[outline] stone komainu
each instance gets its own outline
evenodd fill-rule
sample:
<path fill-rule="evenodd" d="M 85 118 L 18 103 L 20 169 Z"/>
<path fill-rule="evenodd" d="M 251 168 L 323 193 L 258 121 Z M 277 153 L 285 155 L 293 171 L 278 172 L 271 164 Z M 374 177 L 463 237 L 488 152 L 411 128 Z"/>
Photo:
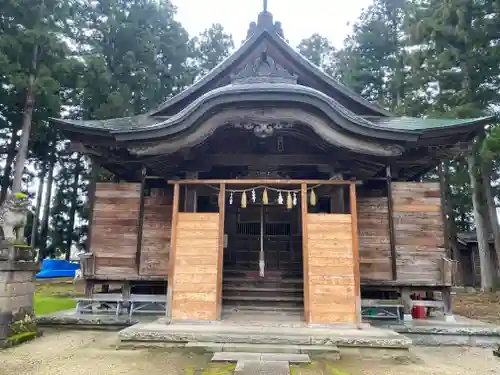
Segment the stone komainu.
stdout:
<path fill-rule="evenodd" d="M 24 242 L 24 229 L 26 224 L 27 212 L 30 205 L 30 201 L 28 197 L 18 197 L 14 195 L 9 195 L 0 207 L 0 227 L 2 228 L 4 239 L 11 242 L 15 241 L 18 242 Z"/>

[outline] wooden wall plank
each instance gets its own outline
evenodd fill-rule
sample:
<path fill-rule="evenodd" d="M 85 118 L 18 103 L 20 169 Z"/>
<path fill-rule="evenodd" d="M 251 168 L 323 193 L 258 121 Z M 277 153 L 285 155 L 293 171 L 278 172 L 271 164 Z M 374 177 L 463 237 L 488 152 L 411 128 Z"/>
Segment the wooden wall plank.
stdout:
<path fill-rule="evenodd" d="M 447 254 L 444 245 L 444 230 L 441 209 L 440 187 L 438 183 L 428 182 L 424 183 L 416 182 L 393 182 L 392 187 L 394 206 L 394 215 L 395 237 L 397 258 L 396 259 L 398 280 L 410 282 L 427 282 L 436 283 L 441 280 L 440 269 L 440 259 Z"/>
<path fill-rule="evenodd" d="M 137 247 L 137 233 L 140 205 L 141 190 L 140 184 L 132 183 L 95 183 L 94 208 L 92 213 L 91 250 L 95 257 L 95 275 L 117 276 L 125 278 L 137 275 L 137 263 L 136 259 Z"/>
<path fill-rule="evenodd" d="M 392 279 L 391 258 L 391 251 L 389 225 L 388 210 L 388 199 L 383 197 L 359 197 L 357 201 L 358 225 L 360 267 L 361 279 L 366 280 L 382 280 L 387 281 Z"/>
<path fill-rule="evenodd" d="M 172 282 L 172 320 L 217 320 L 219 311 L 219 285 L 220 241 L 219 226 L 221 221 L 219 213 L 178 213 L 175 233 L 175 257 L 173 261 L 175 270 Z"/>
<path fill-rule="evenodd" d="M 152 189 L 151 196 L 145 197 L 144 206 L 142 245 L 140 260 L 140 267 L 139 271 L 141 275 L 150 276 L 168 276 L 170 248 L 171 248 L 172 222 L 172 192 L 162 189 Z"/>
<path fill-rule="evenodd" d="M 305 213 L 304 218 L 305 226 L 303 230 L 304 242 L 308 246 L 304 254 L 304 263 L 308 263 L 304 281 L 308 283 L 308 296 L 304 296 L 309 307 L 310 323 L 356 323 L 356 299 L 355 258 L 352 247 L 357 245 L 352 241 L 353 232 L 351 214 L 311 214 Z"/>

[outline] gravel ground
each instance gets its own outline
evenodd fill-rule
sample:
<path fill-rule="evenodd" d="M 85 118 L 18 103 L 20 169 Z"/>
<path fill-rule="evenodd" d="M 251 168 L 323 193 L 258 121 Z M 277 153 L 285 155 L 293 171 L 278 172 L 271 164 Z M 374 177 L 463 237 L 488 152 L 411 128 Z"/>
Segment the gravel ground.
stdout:
<path fill-rule="evenodd" d="M 43 337 L 15 348 L 8 349 L 0 352 L 0 375 L 130 375 L 162 375 L 193 374 L 197 373 L 222 375 L 233 373 L 226 365 L 213 366 L 208 364 L 210 356 L 147 349 L 135 350 L 116 350 L 117 332 L 80 331 L 69 331 L 46 331 Z M 292 367 L 292 375 L 332 375 L 445 375 L 500 374 L 500 359 L 493 356 L 491 349 L 467 348 L 414 348 L 411 362 L 398 363 L 393 360 L 362 360 L 345 356 L 341 361 L 332 363 L 318 362 L 302 367 Z M 203 372 L 195 371 L 205 367 Z"/>
<path fill-rule="evenodd" d="M 158 350 L 116 350 L 117 332 L 87 331 L 69 331 L 46 331 L 42 337 L 31 342 L 0 352 L 0 375 L 134 375 L 162 375 L 193 374 L 196 369 L 205 367 L 210 358 L 206 356 L 183 353 L 165 353 Z"/>
<path fill-rule="evenodd" d="M 339 362 L 317 362 L 301 367 L 292 366 L 292 375 L 377 375 L 487 375 L 500 374 L 500 358 L 493 356 L 491 349 L 448 347 L 433 348 L 429 347 L 416 347 L 412 349 L 411 359 L 399 361 L 393 359 L 379 360 L 352 358 L 344 356 Z"/>

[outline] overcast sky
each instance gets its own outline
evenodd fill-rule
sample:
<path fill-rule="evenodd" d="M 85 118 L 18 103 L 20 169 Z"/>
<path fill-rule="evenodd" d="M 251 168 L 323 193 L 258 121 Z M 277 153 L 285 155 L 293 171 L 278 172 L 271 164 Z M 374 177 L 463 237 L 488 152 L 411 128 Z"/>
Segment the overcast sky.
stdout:
<path fill-rule="evenodd" d="M 348 23 L 355 21 L 363 9 L 370 4 L 373 0 L 268 0 L 268 10 L 274 15 L 274 21 L 281 21 L 285 36 L 293 47 L 298 45 L 302 39 L 307 38 L 315 32 L 330 39 L 336 47 L 341 47 L 344 39 L 350 30 Z M 249 23 L 257 20 L 257 16 L 263 6 L 263 0 L 172 0 L 178 9 L 177 18 L 192 36 L 201 32 L 213 23 L 221 23 L 227 31 L 233 35 L 237 47 L 245 37 Z"/>

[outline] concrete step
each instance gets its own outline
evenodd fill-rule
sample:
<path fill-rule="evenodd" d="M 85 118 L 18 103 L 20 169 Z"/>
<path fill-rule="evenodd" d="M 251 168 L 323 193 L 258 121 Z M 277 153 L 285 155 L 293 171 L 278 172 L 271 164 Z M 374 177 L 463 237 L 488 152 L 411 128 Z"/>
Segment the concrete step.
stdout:
<path fill-rule="evenodd" d="M 358 329 L 351 325 L 341 326 L 336 325 L 331 327 L 320 325 L 316 325 L 312 327 L 300 323 L 268 322 L 262 322 L 258 324 L 249 324 L 245 322 L 232 322 L 200 324 L 178 323 L 166 324 L 159 320 L 153 323 L 138 324 L 120 331 L 119 337 L 122 342 L 150 342 L 154 344 L 160 342 L 207 342 L 253 344 L 311 345 L 342 347 L 355 347 L 407 349 L 411 344 L 411 340 L 391 330 L 372 327 L 368 325 L 362 329 Z"/>
<path fill-rule="evenodd" d="M 267 353 L 245 352 L 216 352 L 212 358 L 212 362 L 227 362 L 250 361 L 259 361 L 263 362 L 268 361 L 282 361 L 292 363 L 310 363 L 311 361 L 309 355 L 305 354 L 289 353 Z"/>
<path fill-rule="evenodd" d="M 191 348 L 197 348 L 202 349 L 207 352 L 233 352 L 256 353 L 277 353 L 300 354 L 321 354 L 325 353 L 332 354 L 339 354 L 340 352 L 337 346 L 317 345 L 297 345 L 275 344 L 263 344 L 241 343 L 224 343 L 224 344 L 212 342 L 190 342 L 185 346 Z"/>

